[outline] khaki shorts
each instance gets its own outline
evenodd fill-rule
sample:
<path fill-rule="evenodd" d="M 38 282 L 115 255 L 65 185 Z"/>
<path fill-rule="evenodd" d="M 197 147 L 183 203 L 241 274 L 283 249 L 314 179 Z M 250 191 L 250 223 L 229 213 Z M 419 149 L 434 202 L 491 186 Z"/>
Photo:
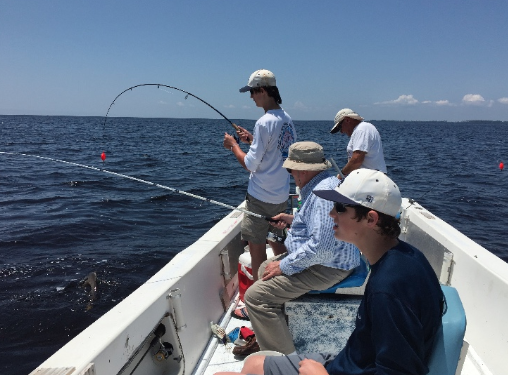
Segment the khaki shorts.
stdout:
<path fill-rule="evenodd" d="M 283 236 L 283 231 L 271 226 L 269 222 L 263 218 L 255 217 L 251 215 L 245 214 L 241 226 L 241 236 L 242 240 L 250 242 L 254 244 L 262 244 L 266 243 L 267 233 L 272 232 L 281 237 Z M 246 199 L 246 210 L 265 216 L 272 217 L 286 210 L 287 206 L 287 200 L 279 204 L 274 204 L 263 202 L 247 194 Z"/>

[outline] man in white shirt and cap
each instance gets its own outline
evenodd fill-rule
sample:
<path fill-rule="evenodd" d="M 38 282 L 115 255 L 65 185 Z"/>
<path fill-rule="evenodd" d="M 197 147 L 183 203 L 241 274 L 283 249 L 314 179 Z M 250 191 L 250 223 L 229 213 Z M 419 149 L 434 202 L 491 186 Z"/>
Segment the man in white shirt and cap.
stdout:
<path fill-rule="evenodd" d="M 346 176 L 356 169 L 363 168 L 377 170 L 386 173 L 387 171 L 385 162 L 380 134 L 374 125 L 363 120 L 365 119 L 349 108 L 344 108 L 337 113 L 334 120 L 334 125 L 330 132 L 334 134 L 339 132 L 347 135 L 350 139 L 347 147 L 348 163 L 342 168 L 341 173 Z"/>

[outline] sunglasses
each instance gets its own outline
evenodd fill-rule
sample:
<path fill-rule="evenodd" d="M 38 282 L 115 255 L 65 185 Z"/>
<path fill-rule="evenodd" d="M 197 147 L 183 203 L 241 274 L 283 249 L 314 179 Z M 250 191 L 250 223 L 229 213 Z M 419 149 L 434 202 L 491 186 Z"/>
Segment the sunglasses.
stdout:
<path fill-rule="evenodd" d="M 336 132 L 341 132 L 343 122 L 345 121 L 343 120 L 342 120 L 338 123 L 338 127 Z"/>
<path fill-rule="evenodd" d="M 251 95 L 255 93 L 261 92 L 261 88 L 252 88 L 249 90 Z"/>
<path fill-rule="evenodd" d="M 337 213 L 341 213 L 346 212 L 346 208 L 349 207 L 354 207 L 355 205 L 348 204 L 344 204 L 336 202 L 334 204 L 334 209 L 335 209 Z"/>

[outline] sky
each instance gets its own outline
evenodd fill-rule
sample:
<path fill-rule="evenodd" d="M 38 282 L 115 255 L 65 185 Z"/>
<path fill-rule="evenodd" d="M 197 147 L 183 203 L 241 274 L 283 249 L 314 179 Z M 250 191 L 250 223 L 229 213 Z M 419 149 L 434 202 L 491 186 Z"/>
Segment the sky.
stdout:
<path fill-rule="evenodd" d="M 269 69 L 275 74 L 283 102 L 282 106 L 294 120 L 332 120 L 341 108 L 351 108 L 368 120 L 419 120 L 423 121 L 508 120 L 508 0 L 424 0 L 403 1 L 385 0 L 246 1 L 100 0 L 75 1 L 63 0 L 1 0 L 0 5 L 0 115 L 47 115 L 104 116 L 114 98 L 125 89 L 139 84 L 157 83 L 176 87 L 196 95 L 231 119 L 258 119 L 262 114 L 248 94 L 240 94 L 238 89 L 246 84 L 251 73 L 259 69 Z M 115 117 L 221 118 L 214 110 L 195 99 L 175 90 L 152 87 L 135 88 L 119 97 L 108 115 Z"/>

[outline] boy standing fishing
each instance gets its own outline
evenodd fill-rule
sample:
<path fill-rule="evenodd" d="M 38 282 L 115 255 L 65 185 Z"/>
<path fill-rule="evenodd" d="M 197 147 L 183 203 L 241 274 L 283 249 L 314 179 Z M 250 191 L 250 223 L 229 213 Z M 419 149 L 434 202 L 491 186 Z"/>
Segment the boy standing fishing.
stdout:
<path fill-rule="evenodd" d="M 287 209 L 287 200 L 289 196 L 289 187 L 290 175 L 282 166 L 284 160 L 288 154 L 289 146 L 296 141 L 296 131 L 291 118 L 280 106 L 282 102 L 274 74 L 270 71 L 262 69 L 251 74 L 247 84 L 239 90 L 241 93 L 250 92 L 250 96 L 258 107 L 262 108 L 265 113 L 256 123 L 252 134 L 242 127 L 238 127 L 237 133 L 243 143 L 251 143 L 248 153 L 244 153 L 232 135 L 225 133 L 223 144 L 225 148 L 233 152 L 240 165 L 250 172 L 249 181 L 246 198 L 246 209 L 261 215 L 271 217 Z M 242 240 L 248 241 L 254 278 L 256 281 L 260 264 L 267 259 L 266 252 L 266 239 L 271 226 L 266 220 L 245 214 L 242 223 Z M 275 255 L 282 254 L 285 250 L 283 244 L 270 241 Z"/>

